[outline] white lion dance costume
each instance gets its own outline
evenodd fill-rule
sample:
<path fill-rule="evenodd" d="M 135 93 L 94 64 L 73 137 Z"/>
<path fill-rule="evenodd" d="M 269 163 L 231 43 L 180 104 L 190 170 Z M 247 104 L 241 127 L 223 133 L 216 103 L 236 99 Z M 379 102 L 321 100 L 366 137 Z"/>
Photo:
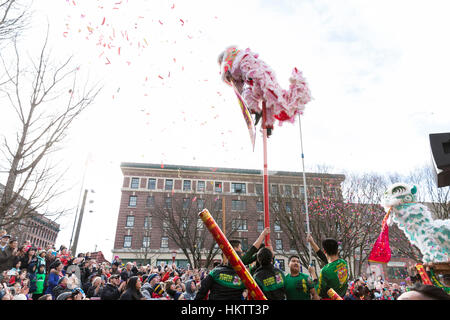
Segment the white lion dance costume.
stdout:
<path fill-rule="evenodd" d="M 450 261 L 450 220 L 433 220 L 432 215 L 428 208 L 424 205 L 417 203 L 416 200 L 417 186 L 412 187 L 403 183 L 398 183 L 389 187 L 384 196 L 382 205 L 386 208 L 390 208 L 390 216 L 388 220 L 388 224 L 395 222 L 404 233 L 411 243 L 419 248 L 423 256 L 423 262 L 427 263 L 432 262 L 446 262 Z"/>
<path fill-rule="evenodd" d="M 221 66 L 222 80 L 231 85 L 232 81 L 247 104 L 251 113 L 256 115 L 256 125 L 261 116 L 262 110 L 259 102 L 263 100 L 266 104 L 266 125 L 269 135 L 275 121 L 278 120 L 280 127 L 284 121 L 294 122 L 296 114 L 300 113 L 304 110 L 305 104 L 311 100 L 311 95 L 307 84 L 300 71 L 295 67 L 290 78 L 290 85 L 289 90 L 282 89 L 275 78 L 275 74 L 267 64 L 258 58 L 258 54 L 251 52 L 249 48 L 241 50 L 235 47 L 229 47 L 219 55 L 218 61 Z"/>

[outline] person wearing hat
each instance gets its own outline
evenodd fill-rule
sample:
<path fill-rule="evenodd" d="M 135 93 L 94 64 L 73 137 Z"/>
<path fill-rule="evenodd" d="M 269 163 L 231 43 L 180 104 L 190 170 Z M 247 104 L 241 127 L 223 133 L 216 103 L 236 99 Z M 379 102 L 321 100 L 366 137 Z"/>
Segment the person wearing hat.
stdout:
<path fill-rule="evenodd" d="M 104 287 L 101 293 L 100 298 L 102 300 L 118 300 L 120 297 L 120 291 L 119 286 L 121 281 L 120 276 L 121 275 L 116 274 L 112 274 L 108 280 L 108 282 Z"/>
<path fill-rule="evenodd" d="M 28 248 L 27 252 L 23 258 L 21 259 L 22 263 L 21 267 L 24 268 L 28 268 L 29 265 L 33 263 L 34 264 L 38 263 L 37 262 L 37 259 L 36 254 L 37 248 L 33 247 L 29 247 L 31 248 Z"/>
<path fill-rule="evenodd" d="M 67 292 L 63 292 L 56 297 L 56 300 L 73 300 L 72 297 L 72 292 L 70 291 L 65 291 Z"/>
<path fill-rule="evenodd" d="M 183 295 L 184 300 L 194 300 L 197 290 L 198 290 L 194 280 L 193 279 L 189 279 L 185 284 L 186 291 L 185 292 Z"/>
<path fill-rule="evenodd" d="M 150 299 L 152 298 L 152 294 L 157 283 L 159 283 L 160 279 L 159 275 L 156 273 L 151 273 L 146 279 L 143 285 L 142 284 L 142 289 L 141 291 L 145 298 L 149 300 Z"/>
<path fill-rule="evenodd" d="M 164 283 L 160 282 L 161 283 L 157 283 L 153 290 L 152 297 L 152 298 L 156 299 L 160 299 L 164 297 Z"/>
<path fill-rule="evenodd" d="M 2 238 L 3 241 L 8 241 L 8 245 L 3 249 L 5 250 L 0 251 L 0 272 L 11 269 L 15 264 L 15 261 L 17 257 L 17 244 L 18 246 L 17 240 L 13 239 L 12 240 L 10 235 L 4 235 Z"/>
<path fill-rule="evenodd" d="M 32 293 L 32 299 L 34 300 L 38 300 L 44 293 L 44 287 L 46 274 L 45 273 L 45 265 L 41 264 L 38 268 L 36 273 L 35 282 L 36 289 Z"/>
<path fill-rule="evenodd" d="M 7 235 L 6 232 L 7 231 L 1 230 L 4 231 L 4 234 L 1 235 L 0 242 L 0 250 L 3 251 L 4 251 L 7 246 L 9 241 L 11 237 L 8 233 Z"/>
<path fill-rule="evenodd" d="M 41 250 L 38 251 L 36 256 L 37 258 L 37 267 L 39 268 L 40 265 L 44 265 L 44 269 L 46 266 L 46 261 L 45 257 L 46 255 L 46 251 L 41 249 Z"/>
<path fill-rule="evenodd" d="M 68 278 L 66 277 L 61 277 L 58 281 L 58 282 L 57 286 L 53 288 L 52 293 L 53 297 L 56 298 L 62 293 L 65 292 L 71 292 L 71 290 L 67 288 Z"/>

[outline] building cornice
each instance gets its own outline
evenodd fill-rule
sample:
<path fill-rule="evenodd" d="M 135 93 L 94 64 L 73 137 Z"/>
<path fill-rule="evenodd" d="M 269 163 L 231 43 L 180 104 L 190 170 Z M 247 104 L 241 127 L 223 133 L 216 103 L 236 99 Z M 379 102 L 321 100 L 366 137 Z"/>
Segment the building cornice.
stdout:
<path fill-rule="evenodd" d="M 170 172 L 177 173 L 181 171 L 186 172 L 191 172 L 211 174 L 217 175 L 218 174 L 231 174 L 242 175 L 259 176 L 263 174 L 263 170 L 249 169 L 227 168 L 221 167 L 213 168 L 209 167 L 178 165 L 172 165 L 164 164 L 163 168 L 161 164 L 139 163 L 132 163 L 124 162 L 120 164 L 123 174 L 126 169 L 149 170 L 164 172 Z M 345 174 L 333 174 L 317 173 L 305 172 L 305 176 L 312 178 L 323 178 L 343 180 L 345 179 Z M 278 171 L 269 171 L 269 175 L 274 176 L 297 177 L 301 177 L 304 172 Z"/>

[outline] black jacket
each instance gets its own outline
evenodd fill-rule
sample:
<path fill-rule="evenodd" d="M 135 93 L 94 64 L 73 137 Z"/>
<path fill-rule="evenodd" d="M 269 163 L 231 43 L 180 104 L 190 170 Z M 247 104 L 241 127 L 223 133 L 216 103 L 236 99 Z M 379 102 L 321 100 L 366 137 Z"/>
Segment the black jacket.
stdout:
<path fill-rule="evenodd" d="M 244 291 L 245 287 L 238 275 L 230 265 L 220 265 L 212 270 L 202 281 L 200 288 L 196 295 L 194 300 L 204 300 L 209 291 L 208 300 L 242 300 L 242 292 Z"/>
<path fill-rule="evenodd" d="M 268 265 L 259 267 L 255 272 L 253 276 L 256 282 L 261 289 L 268 300 L 286 300 L 285 281 L 284 273 L 280 269 L 276 268 L 272 265 Z"/>
<path fill-rule="evenodd" d="M 57 285 L 57 286 L 53 288 L 52 292 L 53 292 L 54 299 L 56 299 L 61 293 L 66 292 L 71 292 L 71 290 L 65 287 L 60 286 L 62 285 Z"/>
<path fill-rule="evenodd" d="M 136 267 L 134 265 L 130 271 L 130 272 L 125 268 L 120 274 L 121 280 L 125 281 L 129 280 L 127 279 L 133 276 L 136 276 L 138 271 Z"/>
<path fill-rule="evenodd" d="M 132 290 L 131 288 L 129 289 L 128 289 L 124 292 L 122 294 L 119 299 L 120 300 L 141 300 L 143 297 L 143 295 L 135 290 Z"/>
<path fill-rule="evenodd" d="M 4 250 L 5 251 L 0 250 L 0 272 L 11 269 L 14 265 L 16 261 L 17 257 L 13 254 L 13 250 L 8 244 Z"/>
<path fill-rule="evenodd" d="M 101 300 L 117 300 L 120 298 L 120 294 L 118 288 L 115 286 L 109 283 L 107 283 L 104 287 L 102 291 L 100 296 Z"/>

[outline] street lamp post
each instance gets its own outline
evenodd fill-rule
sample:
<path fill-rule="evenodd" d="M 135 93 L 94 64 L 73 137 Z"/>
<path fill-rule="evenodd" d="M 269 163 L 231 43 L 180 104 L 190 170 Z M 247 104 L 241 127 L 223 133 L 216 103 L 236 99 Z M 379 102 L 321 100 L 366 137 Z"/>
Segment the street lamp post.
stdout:
<path fill-rule="evenodd" d="M 79 236 L 81 228 L 82 221 L 85 207 L 88 191 L 89 190 L 85 189 L 83 199 L 82 206 L 80 210 L 80 213 L 78 221 L 77 228 L 75 235 L 75 237 L 72 248 L 71 249 L 72 255 L 75 256 L 77 248 Z M 90 191 L 93 192 L 93 190 Z"/>
<path fill-rule="evenodd" d="M 172 254 L 172 261 L 173 265 L 175 263 L 176 253 L 177 255 L 176 251 L 173 251 Z"/>

